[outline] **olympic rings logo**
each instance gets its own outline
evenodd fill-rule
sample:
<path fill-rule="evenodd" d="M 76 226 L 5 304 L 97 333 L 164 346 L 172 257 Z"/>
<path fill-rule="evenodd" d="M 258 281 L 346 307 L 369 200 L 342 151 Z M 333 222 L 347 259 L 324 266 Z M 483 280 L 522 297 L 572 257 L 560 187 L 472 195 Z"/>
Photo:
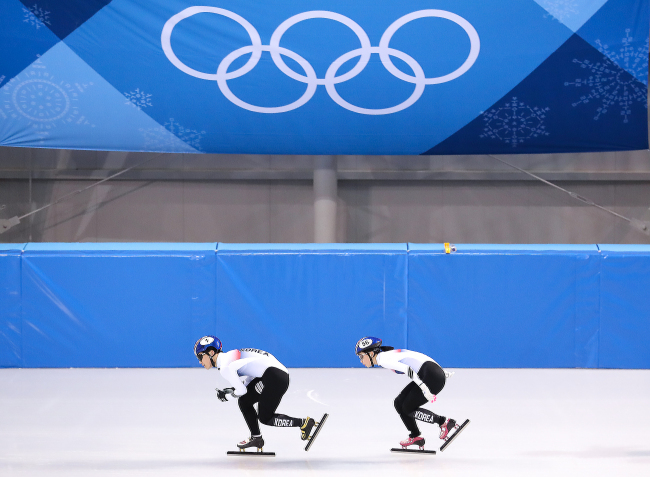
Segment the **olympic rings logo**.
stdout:
<path fill-rule="evenodd" d="M 170 62 L 177 68 L 188 75 L 205 80 L 216 81 L 223 95 L 234 104 L 249 111 L 271 114 L 287 112 L 299 108 L 310 100 L 319 85 L 324 85 L 331 99 L 347 110 L 366 115 L 383 115 L 395 113 L 411 106 L 420 98 L 426 85 L 441 84 L 458 78 L 471 68 L 479 55 L 480 41 L 478 33 L 468 21 L 456 14 L 446 11 L 433 9 L 416 11 L 401 17 L 390 25 L 380 39 L 379 46 L 371 46 L 368 35 L 358 24 L 346 16 L 328 11 L 309 11 L 292 16 L 279 25 L 274 32 L 268 45 L 263 45 L 258 32 L 247 20 L 235 13 L 221 8 L 202 6 L 192 6 L 173 16 L 165 23 L 161 36 L 162 49 Z M 427 78 L 418 62 L 406 53 L 389 47 L 392 36 L 404 25 L 414 20 L 429 17 L 446 19 L 459 25 L 470 38 L 470 52 L 462 65 L 454 71 L 443 76 Z M 234 20 L 246 30 L 251 40 L 251 45 L 240 48 L 227 55 L 219 64 L 216 73 L 205 73 L 191 68 L 178 59 L 171 46 L 171 35 L 175 26 L 183 20 L 200 13 L 214 13 Z M 298 54 L 279 45 L 282 37 L 290 27 L 302 21 L 317 18 L 334 20 L 348 26 L 358 37 L 361 47 L 344 54 L 334 61 L 328 68 L 324 78 L 318 78 L 311 64 Z M 235 96 L 228 86 L 228 80 L 238 78 L 250 72 L 257 64 L 263 52 L 269 52 L 276 66 L 289 77 L 307 85 L 304 94 L 294 102 L 280 107 L 261 107 L 247 103 Z M 336 85 L 354 78 L 366 67 L 373 53 L 378 54 L 384 67 L 394 76 L 404 81 L 415 85 L 413 93 L 407 100 L 395 106 L 382 109 L 367 109 L 348 103 L 337 92 Z M 409 76 L 394 66 L 390 57 L 399 58 L 407 64 L 414 74 Z M 249 61 L 237 70 L 229 72 L 228 68 L 237 58 L 250 53 Z M 338 69 L 348 61 L 359 56 L 357 64 L 347 73 L 337 76 Z M 282 56 L 293 59 L 304 71 L 304 75 L 297 73 L 287 66 Z"/>

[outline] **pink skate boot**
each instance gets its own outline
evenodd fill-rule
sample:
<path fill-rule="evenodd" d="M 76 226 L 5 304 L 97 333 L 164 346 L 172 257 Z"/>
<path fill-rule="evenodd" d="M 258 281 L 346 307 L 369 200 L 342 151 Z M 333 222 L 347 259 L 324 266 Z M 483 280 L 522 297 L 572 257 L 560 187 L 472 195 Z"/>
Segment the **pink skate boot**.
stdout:
<path fill-rule="evenodd" d="M 452 419 L 448 419 L 441 425 L 440 426 L 440 439 L 445 439 L 450 431 L 453 430 L 456 425 L 456 421 Z"/>
<path fill-rule="evenodd" d="M 409 446 L 413 445 L 417 445 L 422 451 L 424 449 L 425 439 L 419 436 L 413 438 L 409 437 L 409 438 L 400 442 L 400 446 L 401 445 L 403 449 L 405 449 Z"/>

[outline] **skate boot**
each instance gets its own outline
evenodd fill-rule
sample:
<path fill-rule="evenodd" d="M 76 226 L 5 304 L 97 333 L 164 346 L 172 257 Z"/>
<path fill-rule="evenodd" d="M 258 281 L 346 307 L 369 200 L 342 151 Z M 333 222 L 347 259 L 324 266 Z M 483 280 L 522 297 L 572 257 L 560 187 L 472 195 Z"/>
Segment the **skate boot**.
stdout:
<path fill-rule="evenodd" d="M 448 419 L 441 425 L 440 426 L 440 439 L 445 439 L 450 431 L 452 431 L 456 426 L 456 421 L 452 419 Z"/>
<path fill-rule="evenodd" d="M 304 440 L 308 440 L 310 435 L 311 431 L 315 424 L 315 420 L 309 417 L 307 417 L 303 422 L 302 426 L 300 427 L 301 431 L 301 439 Z"/>
<path fill-rule="evenodd" d="M 258 452 L 262 452 L 264 444 L 264 440 L 263 440 L 262 436 L 254 436 L 256 437 L 251 436 L 251 437 L 237 444 L 237 446 L 241 452 L 244 452 L 246 448 L 255 447 L 257 448 Z"/>
<path fill-rule="evenodd" d="M 413 438 L 409 437 L 409 438 L 400 442 L 400 446 L 401 445 L 403 449 L 405 449 L 409 446 L 413 445 L 417 445 L 421 451 L 422 449 L 423 451 L 425 443 L 425 439 L 419 436 Z"/>

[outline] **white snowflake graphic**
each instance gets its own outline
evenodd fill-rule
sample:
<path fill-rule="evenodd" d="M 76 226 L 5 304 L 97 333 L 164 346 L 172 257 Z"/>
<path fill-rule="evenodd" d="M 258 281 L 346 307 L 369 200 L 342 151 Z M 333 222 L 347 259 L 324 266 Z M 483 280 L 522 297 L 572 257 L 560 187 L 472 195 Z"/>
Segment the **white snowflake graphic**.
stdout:
<path fill-rule="evenodd" d="M 543 15 L 545 19 L 551 16 L 562 23 L 579 13 L 579 6 L 576 0 L 538 0 L 538 3 L 547 10 L 548 14 Z"/>
<path fill-rule="evenodd" d="M 24 17 L 23 22 L 30 24 L 36 27 L 36 29 L 40 29 L 41 26 L 46 25 L 51 25 L 49 16 L 50 12 L 43 9 L 36 4 L 31 7 L 27 8 L 23 7 Z"/>
<path fill-rule="evenodd" d="M 8 81 L 3 88 L 4 98 L 0 113 L 0 118 L 18 121 L 26 121 L 42 141 L 57 126 L 70 124 L 87 125 L 94 127 L 85 116 L 81 114 L 77 106 L 79 95 L 83 94 L 93 83 L 83 84 L 58 80 L 48 72 L 46 67 L 39 59 L 26 71 Z"/>
<path fill-rule="evenodd" d="M 648 65 L 649 39 L 646 38 L 644 44 L 635 49 L 632 45 L 633 39 L 630 35 L 630 29 L 625 29 L 626 36 L 622 39 L 622 46 L 617 52 L 610 50 L 609 45 L 603 43 L 599 40 L 595 40 L 599 47 L 599 51 L 612 61 L 618 65 L 640 81 L 647 85 L 648 83 Z"/>
<path fill-rule="evenodd" d="M 168 122 L 164 123 L 164 126 L 154 128 L 140 129 L 144 136 L 146 150 L 170 152 L 190 152 L 183 146 L 187 145 L 201 152 L 200 142 L 206 131 L 198 131 L 186 128 L 179 124 L 172 118 Z M 179 138 L 181 142 L 174 139 Z"/>
<path fill-rule="evenodd" d="M 545 129 L 544 120 L 550 108 L 531 107 L 513 97 L 511 101 L 507 102 L 503 107 L 495 108 L 481 114 L 485 123 L 484 133 L 479 136 L 485 138 L 497 139 L 510 145 L 514 148 L 531 138 L 542 136 L 548 136 L 549 134 Z"/>
<path fill-rule="evenodd" d="M 128 101 L 124 104 L 129 104 L 135 107 L 140 110 L 148 106 L 152 106 L 151 99 L 152 95 L 146 93 L 142 91 L 138 88 L 135 89 L 137 90 L 129 92 L 125 92 L 124 95 Z"/>
<path fill-rule="evenodd" d="M 648 40 L 646 39 L 645 46 L 635 50 L 630 45 L 632 40 L 629 36 L 629 30 L 626 30 L 628 36 L 622 40 L 624 45 L 618 53 L 612 52 L 607 45 L 597 41 L 604 56 L 602 60 L 595 63 L 588 60 L 573 59 L 573 63 L 577 64 L 588 72 L 587 78 L 579 78 L 571 82 L 565 82 L 564 86 L 573 86 L 577 88 L 583 88 L 588 91 L 572 104 L 573 107 L 593 102 L 597 104 L 596 113 L 593 119 L 598 120 L 612 108 L 618 108 L 624 123 L 628 123 L 634 104 L 641 103 L 647 110 L 647 85 L 648 49 Z M 635 79 L 637 74 L 646 81 L 641 83 Z M 642 53 L 646 58 L 640 57 Z M 645 68 L 645 72 L 641 71 Z"/>

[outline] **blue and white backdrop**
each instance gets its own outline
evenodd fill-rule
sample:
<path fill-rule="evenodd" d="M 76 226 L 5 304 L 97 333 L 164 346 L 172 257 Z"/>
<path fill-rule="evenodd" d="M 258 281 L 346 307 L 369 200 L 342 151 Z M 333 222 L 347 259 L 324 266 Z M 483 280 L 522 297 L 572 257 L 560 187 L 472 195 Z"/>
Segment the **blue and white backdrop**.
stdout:
<path fill-rule="evenodd" d="M 0 0 L 0 144 L 7 146 L 204 153 L 315 154 L 438 154 L 535 153 L 647 149 L 648 143 L 647 107 L 649 0 L 117 0 Z"/>

